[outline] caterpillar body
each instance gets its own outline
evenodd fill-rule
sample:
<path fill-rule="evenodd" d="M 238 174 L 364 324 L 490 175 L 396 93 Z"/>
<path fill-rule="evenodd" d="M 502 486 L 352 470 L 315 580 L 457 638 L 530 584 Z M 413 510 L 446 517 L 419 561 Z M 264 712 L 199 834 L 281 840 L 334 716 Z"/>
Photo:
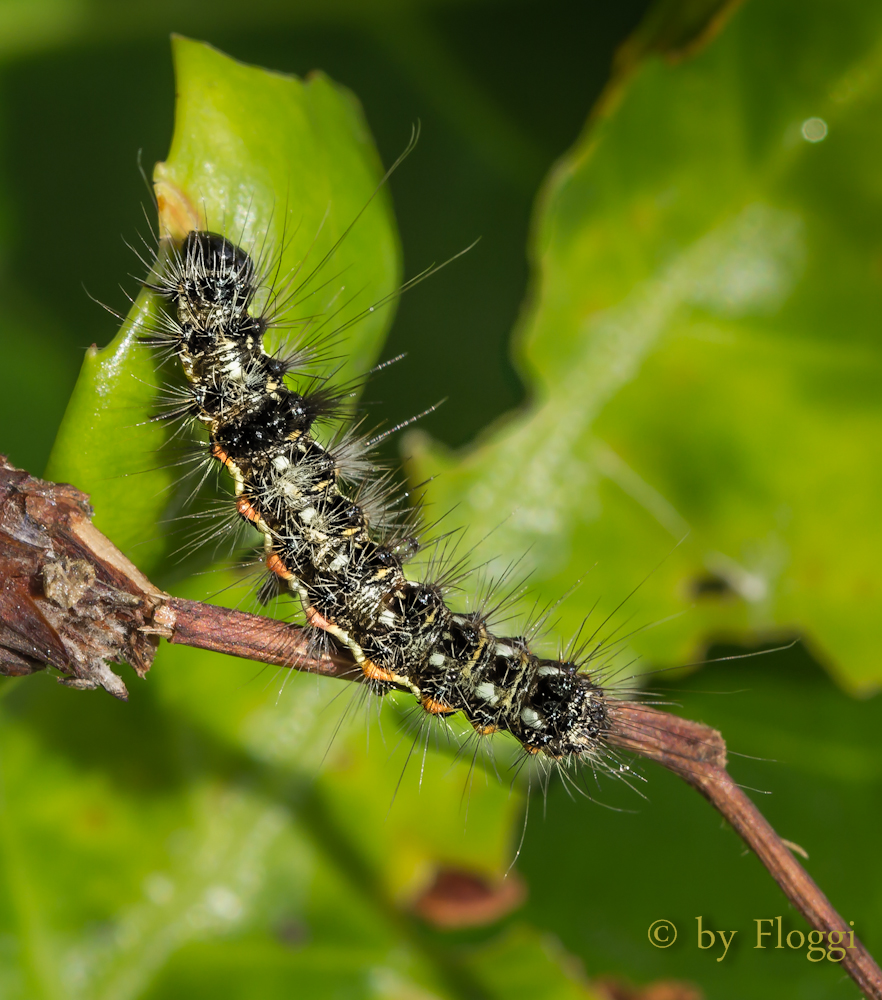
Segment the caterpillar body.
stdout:
<path fill-rule="evenodd" d="M 461 711 L 479 734 L 509 731 L 527 752 L 565 761 L 599 755 L 609 723 L 604 691 L 575 660 L 542 658 L 531 650 L 526 636 L 494 636 L 483 611 L 458 612 L 449 608 L 442 584 L 408 580 L 402 567 L 420 549 L 416 535 L 400 527 L 379 502 L 370 502 L 370 443 L 351 433 L 326 446 L 314 436 L 313 425 L 335 407 L 334 391 L 300 392 L 286 384 L 286 376 L 303 366 L 303 352 L 285 360 L 267 352 L 263 341 L 272 318 L 254 307 L 262 282 L 251 255 L 221 234 L 194 229 L 165 258 L 149 287 L 165 301 L 168 309 L 152 342 L 171 345 L 187 378 L 186 403 L 176 412 L 194 418 L 208 430 L 210 453 L 232 476 L 237 513 L 262 533 L 266 565 L 302 602 L 307 621 L 349 650 L 375 691 L 411 691 L 426 712 L 440 717 Z"/>

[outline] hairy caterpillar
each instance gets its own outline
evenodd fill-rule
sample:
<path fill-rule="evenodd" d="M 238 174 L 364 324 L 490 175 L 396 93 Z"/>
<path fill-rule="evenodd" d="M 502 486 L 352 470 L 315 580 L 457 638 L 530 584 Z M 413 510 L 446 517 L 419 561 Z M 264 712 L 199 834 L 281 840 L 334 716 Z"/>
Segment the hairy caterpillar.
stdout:
<path fill-rule="evenodd" d="M 608 724 L 604 691 L 575 660 L 542 658 L 531 650 L 526 636 L 494 636 L 482 611 L 461 613 L 449 608 L 442 583 L 409 581 L 402 567 L 420 548 L 406 518 L 390 515 L 381 490 L 371 493 L 370 440 L 352 431 L 326 447 L 312 433 L 316 421 L 334 411 L 339 399 L 332 388 L 302 393 L 285 385 L 285 375 L 301 373 L 309 351 L 299 350 L 286 359 L 267 353 L 262 342 L 273 317 L 253 307 L 262 282 L 251 255 L 224 236 L 196 229 L 166 256 L 156 279 L 147 285 L 169 305 L 161 327 L 147 341 L 172 347 L 189 382 L 185 401 L 173 415 L 193 418 L 208 430 L 210 453 L 232 476 L 237 514 L 262 533 L 266 565 L 301 601 L 309 624 L 348 648 L 375 691 L 409 690 L 427 713 L 441 717 L 461 711 L 479 734 L 509 731 L 527 752 L 565 761 L 597 755 Z"/>

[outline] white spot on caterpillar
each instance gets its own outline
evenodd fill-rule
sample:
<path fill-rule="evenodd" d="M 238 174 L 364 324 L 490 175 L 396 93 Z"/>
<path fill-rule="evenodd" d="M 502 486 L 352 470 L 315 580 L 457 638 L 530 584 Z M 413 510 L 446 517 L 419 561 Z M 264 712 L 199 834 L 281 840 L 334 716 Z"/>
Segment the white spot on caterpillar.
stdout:
<path fill-rule="evenodd" d="M 299 515 L 301 520 L 307 523 L 311 522 L 316 517 L 317 513 L 316 509 L 313 507 L 307 507 L 302 510 Z"/>
<path fill-rule="evenodd" d="M 429 665 L 439 667 L 444 665 L 446 658 L 444 654 L 438 653 L 433 653 L 429 658 Z"/>
<path fill-rule="evenodd" d="M 475 693 L 478 697 L 489 704 L 494 705 L 499 701 L 499 696 L 496 687 L 490 682 L 484 682 L 476 686 Z"/>
<path fill-rule="evenodd" d="M 496 655 L 506 658 L 512 658 L 514 655 L 514 651 L 511 646 L 501 643 L 496 643 L 495 650 Z"/>
<path fill-rule="evenodd" d="M 533 709 L 525 706 L 520 713 L 520 717 L 524 724 L 531 728 L 540 728 L 542 724 L 541 716 Z"/>
<path fill-rule="evenodd" d="M 545 665 L 538 668 L 537 673 L 540 676 L 556 675 L 561 672 L 559 666 Z"/>

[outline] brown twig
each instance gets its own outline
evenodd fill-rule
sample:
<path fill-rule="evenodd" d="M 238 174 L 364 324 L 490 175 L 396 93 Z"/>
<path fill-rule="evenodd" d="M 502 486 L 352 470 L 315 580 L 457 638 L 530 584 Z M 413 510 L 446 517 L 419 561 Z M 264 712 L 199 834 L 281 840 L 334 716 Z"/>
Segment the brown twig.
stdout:
<path fill-rule="evenodd" d="M 108 662 L 129 662 L 142 677 L 149 669 L 158 639 L 294 669 L 352 680 L 363 680 L 363 673 L 345 652 L 312 656 L 306 631 L 272 619 L 173 597 L 159 590 L 91 524 L 88 498 L 73 487 L 44 482 L 12 467 L 0 455 L 0 674 L 21 675 L 52 665 L 60 671 L 62 683 L 81 688 L 102 686 L 118 697 L 126 697 L 125 685 L 108 667 Z M 841 933 L 846 953 L 841 963 L 869 999 L 882 1000 L 882 972 L 857 937 L 850 947 L 852 930 L 726 770 L 726 746 L 720 734 L 711 728 L 636 703 L 610 702 L 608 743 L 666 766 L 707 798 L 756 854 L 814 930 Z"/>
<path fill-rule="evenodd" d="M 853 928 L 842 918 L 755 805 L 733 781 L 726 769 L 726 746 L 720 733 L 707 726 L 638 704 L 613 702 L 610 707 L 610 731 L 607 738 L 612 745 L 638 754 L 671 770 L 706 797 L 756 854 L 789 899 L 814 930 L 823 932 L 828 941 L 830 932 L 839 934 L 846 949 L 842 964 L 867 997 L 876 1000 L 882 999 L 882 971 L 856 935 L 853 946 L 848 946 Z"/>
<path fill-rule="evenodd" d="M 261 616 L 165 595 L 163 603 L 154 616 L 152 632 L 172 642 L 278 666 L 350 680 L 364 680 L 364 675 L 351 656 L 342 652 L 326 653 L 318 657 L 311 652 L 308 632 L 296 626 Z"/>
<path fill-rule="evenodd" d="M 52 665 L 60 671 L 62 684 L 82 689 L 102 687 L 123 701 L 127 696 L 126 686 L 108 664 L 115 662 L 129 663 L 140 677 L 145 675 L 155 654 L 156 638 L 140 630 L 151 621 L 162 593 L 92 525 L 88 497 L 72 486 L 45 482 L 14 468 L 0 455 L 0 675 L 22 676 Z"/>

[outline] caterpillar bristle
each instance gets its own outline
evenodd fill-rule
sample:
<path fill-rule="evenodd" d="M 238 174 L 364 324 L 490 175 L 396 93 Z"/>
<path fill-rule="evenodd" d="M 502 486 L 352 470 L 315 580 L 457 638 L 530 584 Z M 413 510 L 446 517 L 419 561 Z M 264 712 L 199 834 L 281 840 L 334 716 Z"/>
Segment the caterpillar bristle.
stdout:
<path fill-rule="evenodd" d="M 222 234 L 205 229 L 190 231 L 179 245 L 166 245 L 145 286 L 167 305 L 142 340 L 180 361 L 187 388 L 166 393 L 155 419 L 173 424 L 202 426 L 208 438 L 196 493 L 205 480 L 205 462 L 224 468 L 232 479 L 235 502 L 225 504 L 228 513 L 261 535 L 265 573 L 256 598 L 265 605 L 287 591 L 299 599 L 316 654 L 342 645 L 351 652 L 364 684 L 361 699 L 398 690 L 412 693 L 419 722 L 411 754 L 428 745 L 429 731 L 452 733 L 448 717 L 460 712 L 471 725 L 471 737 L 461 743 L 459 753 L 489 754 L 489 734 L 508 731 L 522 748 L 520 768 L 533 759 L 546 760 L 545 779 L 582 761 L 606 768 L 607 693 L 599 679 L 617 642 L 616 632 L 598 642 L 597 631 L 551 658 L 539 655 L 536 643 L 554 607 L 537 611 L 520 635 L 497 634 L 524 592 L 516 563 L 482 583 L 474 606 L 457 612 L 451 605 L 468 577 L 487 568 L 471 566 L 470 553 L 459 554 L 457 531 L 430 536 L 440 522 L 423 527 L 421 508 L 373 453 L 388 436 L 411 421 L 368 435 L 353 413 L 352 400 L 362 380 L 341 385 L 318 371 L 345 328 L 386 299 L 346 320 L 338 318 L 349 303 L 335 303 L 324 315 L 286 319 L 288 309 L 307 301 L 339 276 L 322 281 L 333 251 L 307 273 L 303 260 L 284 277 L 267 238 L 253 239 L 247 249 Z M 297 328 L 296 344 L 288 353 L 264 346 L 268 332 Z M 230 532 L 228 526 L 204 526 L 195 542 L 202 546 Z M 421 580 L 412 580 L 402 567 L 420 553 Z M 322 442 L 315 430 L 327 422 L 338 425 Z"/>

